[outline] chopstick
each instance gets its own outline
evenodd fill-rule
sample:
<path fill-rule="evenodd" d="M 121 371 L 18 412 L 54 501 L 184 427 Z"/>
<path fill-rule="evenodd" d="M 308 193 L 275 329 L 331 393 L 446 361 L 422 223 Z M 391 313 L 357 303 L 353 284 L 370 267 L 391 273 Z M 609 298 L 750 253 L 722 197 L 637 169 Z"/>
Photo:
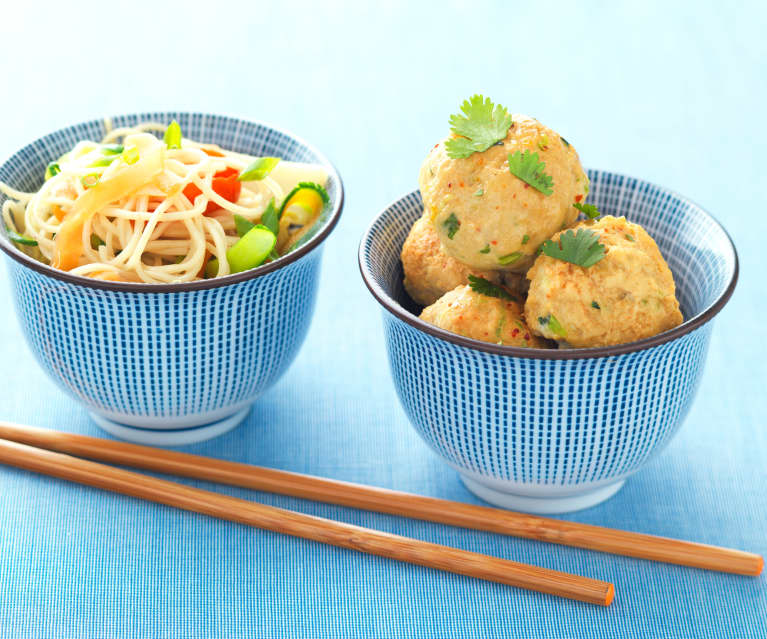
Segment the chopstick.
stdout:
<path fill-rule="evenodd" d="M 20 468 L 182 509 L 301 538 L 476 578 L 604 606 L 608 606 L 614 598 L 614 586 L 606 582 L 427 542 L 261 504 L 156 478 L 0 438 L 0 462 Z"/>
<path fill-rule="evenodd" d="M 0 437 L 29 445 L 121 465 L 345 506 L 467 528 L 673 564 L 749 576 L 758 576 L 763 570 L 763 558 L 757 554 L 698 543 L 513 512 L 499 509 L 421 496 L 385 489 L 177 452 L 0 421 Z"/>

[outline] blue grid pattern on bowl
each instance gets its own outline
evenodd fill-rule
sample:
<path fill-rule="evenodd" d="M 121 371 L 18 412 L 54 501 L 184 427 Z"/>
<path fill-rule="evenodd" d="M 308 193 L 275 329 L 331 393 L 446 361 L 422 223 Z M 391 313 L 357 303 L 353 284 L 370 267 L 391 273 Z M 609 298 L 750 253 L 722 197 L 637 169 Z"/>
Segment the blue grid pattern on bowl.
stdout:
<path fill-rule="evenodd" d="M 384 310 L 384 331 L 394 384 L 406 413 L 420 435 L 438 454 L 464 476 L 495 490 L 533 497 L 557 497 L 583 493 L 623 480 L 659 452 L 680 426 L 697 390 L 711 331 L 711 321 L 659 345 L 610 356 L 552 359 L 536 358 L 535 353 L 512 355 L 486 351 L 442 339 Z M 655 238 L 674 275 L 685 320 L 699 316 L 716 303 L 733 281 L 738 263 L 729 238 L 715 220 L 690 201 L 670 191 L 630 177 L 592 170 L 590 199 L 604 214 L 621 215 L 642 225 Z M 421 197 L 416 191 L 390 205 L 372 225 L 360 248 L 361 269 L 376 294 L 405 316 L 419 312 L 403 289 L 400 249 L 414 221 L 423 213 Z"/>
<path fill-rule="evenodd" d="M 141 416 L 172 420 L 197 415 L 203 424 L 209 415 L 253 401 L 280 377 L 294 358 L 306 334 L 314 307 L 321 254 L 321 246 L 297 261 L 264 276 L 231 285 L 197 291 L 152 294 L 90 289 L 47 277 L 10 260 L 9 270 L 18 316 L 32 350 L 41 366 L 59 386 L 95 411 L 127 423 Z"/>
<path fill-rule="evenodd" d="M 174 292 L 156 292 L 155 285 L 146 285 L 146 291 L 108 290 L 49 276 L 10 258 L 8 264 L 15 304 L 22 329 L 40 365 L 61 388 L 96 412 L 122 423 L 152 427 L 187 427 L 206 423 L 232 414 L 267 390 L 291 364 L 306 334 L 314 307 L 322 249 L 321 243 L 297 259 L 258 277 L 211 288 Z M 324 228 L 342 193 L 340 181 L 323 156 L 295 137 L 266 125 L 222 116 L 173 112 L 125 115 L 112 118 L 113 127 L 131 126 L 145 121 L 169 122 L 176 118 L 186 137 L 248 154 L 324 164 L 329 168 L 328 192 L 332 202 L 314 228 L 303 237 L 304 244 Z M 31 191 L 39 187 L 47 164 L 84 139 L 100 140 L 107 131 L 104 120 L 94 120 L 57 131 L 27 145 L 0 167 L 0 179 L 17 189 Z"/>

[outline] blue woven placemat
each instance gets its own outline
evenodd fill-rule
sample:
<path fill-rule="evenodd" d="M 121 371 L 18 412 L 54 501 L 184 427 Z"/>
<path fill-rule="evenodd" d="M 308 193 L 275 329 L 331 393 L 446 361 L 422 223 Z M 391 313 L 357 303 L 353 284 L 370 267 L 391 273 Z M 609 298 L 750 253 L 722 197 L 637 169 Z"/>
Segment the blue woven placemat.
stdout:
<path fill-rule="evenodd" d="M 1 156 L 54 127 L 112 112 L 178 107 L 238 114 L 286 125 L 324 149 L 338 165 L 349 191 L 344 219 L 327 245 L 316 320 L 298 360 L 278 385 L 257 404 L 243 427 L 188 451 L 470 502 L 475 500 L 411 430 L 393 392 L 383 346 L 379 311 L 356 274 L 356 244 L 368 221 L 388 202 L 414 187 L 420 160 L 447 127 L 447 117 L 471 92 L 482 91 L 559 129 L 578 149 L 585 164 L 629 173 L 676 188 L 714 213 L 731 232 L 741 255 L 742 277 L 734 298 L 718 319 L 699 396 L 681 432 L 663 453 L 607 503 L 567 519 L 767 552 L 767 452 L 764 319 L 766 314 L 762 151 L 765 146 L 762 13 L 755 3 L 728 13 L 722 5 L 697 4 L 694 12 L 656 1 L 618 9 L 612 5 L 507 7 L 505 3 L 423 4 L 393 2 L 371 13 L 358 3 L 282 4 L 259 8 L 236 2 L 205 15 L 138 2 L 122 22 L 108 55 L 96 55 L 90 45 L 107 9 L 55 7 L 43 25 L 25 8 L 17 17 L 27 28 L 7 29 L 0 44 L 8 93 L 2 107 Z M 750 579 L 649 563 L 206 484 L 221 492 L 441 543 L 613 581 L 618 589 L 614 606 L 604 609 L 339 550 L 0 467 L 0 637 L 506 637 L 766 637 L 766 578 Z M 15 321 L 5 276 L 0 272 L 0 360 L 3 379 L 0 418 L 100 436 L 82 409 L 51 384 L 31 358 Z M 210 33 L 199 48 L 180 45 L 170 34 Z M 34 47 L 24 34 L 34 27 Z"/>

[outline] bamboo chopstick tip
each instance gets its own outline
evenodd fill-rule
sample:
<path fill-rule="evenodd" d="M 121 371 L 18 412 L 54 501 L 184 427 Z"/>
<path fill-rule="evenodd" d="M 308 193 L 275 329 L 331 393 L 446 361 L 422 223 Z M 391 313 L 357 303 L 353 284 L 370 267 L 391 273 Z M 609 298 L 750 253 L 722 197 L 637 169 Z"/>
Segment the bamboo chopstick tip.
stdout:
<path fill-rule="evenodd" d="M 615 589 L 613 583 L 608 583 L 608 586 L 604 602 L 604 606 L 610 606 L 614 599 L 615 593 Z"/>
<path fill-rule="evenodd" d="M 764 559 L 762 556 L 758 556 L 758 560 L 755 563 L 755 570 L 752 574 L 752 576 L 757 576 L 761 575 L 763 570 L 764 564 Z"/>

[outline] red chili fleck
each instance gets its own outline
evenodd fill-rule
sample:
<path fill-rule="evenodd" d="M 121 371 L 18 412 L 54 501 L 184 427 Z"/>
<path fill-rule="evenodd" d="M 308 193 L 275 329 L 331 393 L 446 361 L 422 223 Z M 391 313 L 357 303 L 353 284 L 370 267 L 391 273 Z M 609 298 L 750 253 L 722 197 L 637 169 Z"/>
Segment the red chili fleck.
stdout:
<path fill-rule="evenodd" d="M 519 334 L 520 330 L 521 329 L 515 328 L 514 328 L 512 332 L 512 337 L 516 337 Z"/>
<path fill-rule="evenodd" d="M 451 188 L 452 187 L 452 183 L 448 183 L 448 188 Z"/>
<path fill-rule="evenodd" d="M 529 185 L 527 183 L 524 183 L 524 188 L 527 188 L 525 189 L 529 188 Z"/>
<path fill-rule="evenodd" d="M 579 194 L 575 196 L 575 201 L 577 202 L 581 202 L 582 198 L 583 200 L 583 195 L 581 194 Z"/>
<path fill-rule="evenodd" d="M 490 243 L 494 245 L 497 245 L 497 241 L 496 240 L 492 240 Z"/>
<path fill-rule="evenodd" d="M 439 143 L 435 144 L 433 148 L 437 148 L 439 145 Z"/>
<path fill-rule="evenodd" d="M 459 184 L 460 187 L 464 187 L 464 183 L 462 180 Z"/>
<path fill-rule="evenodd" d="M 524 338 L 524 339 L 529 341 L 530 340 L 530 336 L 529 333 L 525 333 Z"/>

